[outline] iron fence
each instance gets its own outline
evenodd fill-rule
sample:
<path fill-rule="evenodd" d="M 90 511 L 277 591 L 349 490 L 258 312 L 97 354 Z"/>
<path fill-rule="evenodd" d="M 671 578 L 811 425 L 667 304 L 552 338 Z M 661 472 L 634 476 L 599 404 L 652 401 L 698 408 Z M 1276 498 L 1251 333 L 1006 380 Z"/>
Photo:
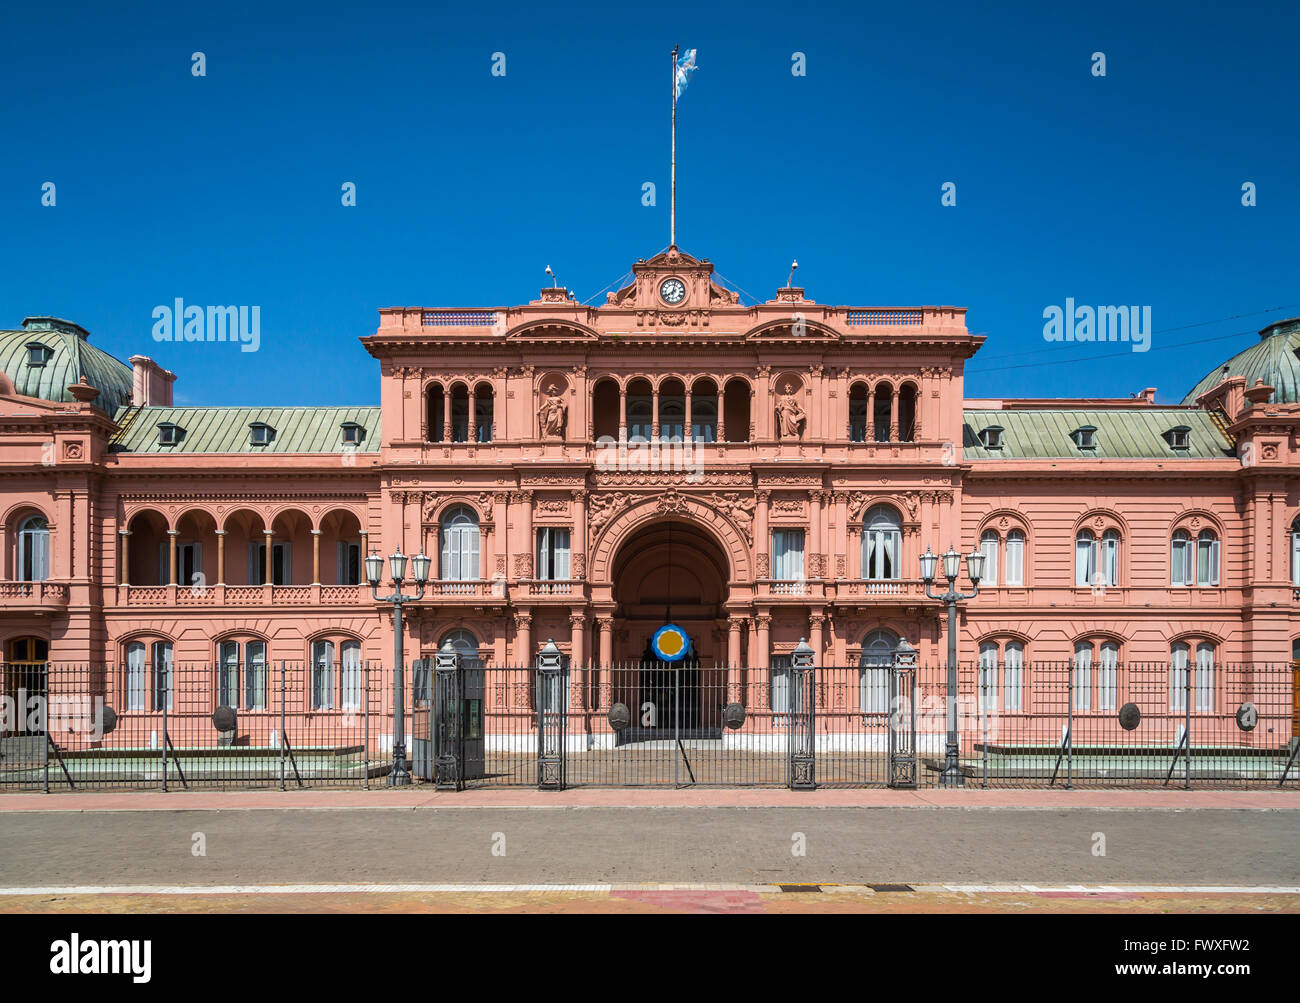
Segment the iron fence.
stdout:
<path fill-rule="evenodd" d="M 415 780 L 447 787 L 700 786 L 882 787 L 938 785 L 947 743 L 947 669 L 936 665 L 670 669 L 658 663 L 568 668 L 490 666 L 441 658 L 416 661 L 404 672 L 407 750 Z M 130 665 L 9 664 L 0 666 L 0 788 L 13 790 L 361 787 L 386 784 L 393 757 L 393 674 L 391 666 L 352 662 L 341 664 L 289 662 Z M 1296 676 L 1290 663 L 1171 666 L 1167 663 L 1000 663 L 959 665 L 957 690 L 958 764 L 965 785 L 994 787 L 1300 787 Z"/>

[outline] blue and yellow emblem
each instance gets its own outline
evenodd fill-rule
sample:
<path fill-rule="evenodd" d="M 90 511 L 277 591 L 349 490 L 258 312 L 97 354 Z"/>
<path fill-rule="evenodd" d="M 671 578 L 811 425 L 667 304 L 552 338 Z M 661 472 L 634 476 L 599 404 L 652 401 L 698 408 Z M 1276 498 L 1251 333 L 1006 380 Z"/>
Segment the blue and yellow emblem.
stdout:
<path fill-rule="evenodd" d="M 655 633 L 651 640 L 651 648 L 657 658 L 666 662 L 676 662 L 685 658 L 690 653 L 690 639 L 684 630 L 673 624 L 666 624 Z"/>

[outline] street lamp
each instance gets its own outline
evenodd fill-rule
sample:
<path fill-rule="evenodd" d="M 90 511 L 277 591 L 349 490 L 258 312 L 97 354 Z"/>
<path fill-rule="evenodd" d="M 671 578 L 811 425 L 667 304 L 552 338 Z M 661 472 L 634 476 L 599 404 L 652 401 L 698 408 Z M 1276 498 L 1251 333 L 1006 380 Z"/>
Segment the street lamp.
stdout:
<path fill-rule="evenodd" d="M 374 601 L 393 603 L 394 613 L 395 654 L 394 687 L 393 766 L 388 779 L 389 786 L 409 785 L 412 781 L 405 760 L 402 606 L 406 603 L 423 599 L 432 559 L 421 553 L 409 558 L 402 554 L 400 548 L 388 558 L 394 594 L 382 597 L 377 593 L 383 570 L 383 558 L 373 551 L 364 561 L 367 579 L 371 587 Z M 402 585 L 405 578 L 408 559 L 411 566 L 411 577 L 419 591 L 414 595 L 403 594 Z"/>
<path fill-rule="evenodd" d="M 946 603 L 948 615 L 947 716 L 947 732 L 945 766 L 940 779 L 941 786 L 962 786 L 965 781 L 958 764 L 957 693 L 957 651 L 956 628 L 957 602 L 978 596 L 984 561 L 984 554 L 976 549 L 966 556 L 968 575 L 975 590 L 968 594 L 961 593 L 955 587 L 960 571 L 962 556 L 950 545 L 949 551 L 942 555 L 944 576 L 948 583 L 947 592 L 936 595 L 932 588 L 939 556 L 931 553 L 928 547 L 926 553 L 920 556 L 921 575 L 926 587 L 927 597 Z"/>

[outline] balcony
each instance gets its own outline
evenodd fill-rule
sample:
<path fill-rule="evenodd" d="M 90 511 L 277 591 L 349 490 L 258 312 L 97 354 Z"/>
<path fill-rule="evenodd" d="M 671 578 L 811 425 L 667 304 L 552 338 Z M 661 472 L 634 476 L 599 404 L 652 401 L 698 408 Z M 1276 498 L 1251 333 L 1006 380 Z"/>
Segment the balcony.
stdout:
<path fill-rule="evenodd" d="M 66 609 L 69 601 L 69 586 L 65 583 L 46 581 L 36 582 L 0 582 L 0 609 L 37 615 L 43 615 L 57 612 Z"/>
<path fill-rule="evenodd" d="M 219 584 L 200 588 L 172 585 L 118 585 L 119 605 L 134 607 L 194 607 L 257 606 L 350 606 L 371 600 L 360 585 L 230 585 Z"/>
<path fill-rule="evenodd" d="M 486 600 L 500 602 L 505 602 L 507 592 L 504 580 L 431 580 L 426 584 L 425 598 L 436 598 L 442 600 L 461 600 L 481 603 Z"/>

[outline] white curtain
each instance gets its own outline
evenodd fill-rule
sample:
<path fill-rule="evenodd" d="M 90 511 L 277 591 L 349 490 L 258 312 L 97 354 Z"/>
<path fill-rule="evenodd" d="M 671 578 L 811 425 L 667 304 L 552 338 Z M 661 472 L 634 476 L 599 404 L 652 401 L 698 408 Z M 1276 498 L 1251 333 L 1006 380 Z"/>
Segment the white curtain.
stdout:
<path fill-rule="evenodd" d="M 146 673 L 146 649 L 144 643 L 134 642 L 127 647 L 126 709 L 132 711 L 143 711 L 145 707 Z"/>
<path fill-rule="evenodd" d="M 1092 645 L 1088 641 L 1076 644 L 1072 670 L 1073 680 L 1073 696 L 1072 705 L 1075 710 L 1087 710 L 1091 708 L 1092 670 Z"/>
<path fill-rule="evenodd" d="M 318 641 L 313 644 L 313 708 L 318 709 L 332 709 L 334 693 L 334 647 L 332 642 Z"/>
<path fill-rule="evenodd" d="M 1003 692 L 1005 710 L 1021 710 L 1023 706 L 1023 668 L 1024 660 L 1022 643 L 1017 641 L 1008 641 L 1005 646 Z"/>
<path fill-rule="evenodd" d="M 1214 708 L 1214 653 L 1213 646 L 1207 643 L 1198 644 L 1194 684 L 1194 701 L 1193 710 L 1200 712 L 1211 712 Z"/>
<path fill-rule="evenodd" d="M 1173 534 L 1171 549 L 1171 585 L 1176 586 L 1190 585 L 1192 581 L 1190 566 L 1190 537 L 1185 531 L 1179 530 Z"/>
<path fill-rule="evenodd" d="M 864 519 L 862 551 L 862 573 L 864 579 L 887 580 L 898 580 L 901 576 L 901 530 L 897 513 L 889 506 L 879 505 L 868 510 Z"/>
<path fill-rule="evenodd" d="M 1118 585 L 1119 550 L 1120 538 L 1118 531 L 1112 529 L 1105 532 L 1102 538 L 1102 560 L 1101 569 L 1103 574 L 1102 584 L 1109 587 L 1114 587 Z"/>
<path fill-rule="evenodd" d="M 1291 570 L 1292 584 L 1300 588 L 1300 527 L 1293 523 L 1291 538 Z"/>
<path fill-rule="evenodd" d="M 772 534 L 772 578 L 776 580 L 802 581 L 804 577 L 804 534 L 802 530 L 775 530 Z"/>
<path fill-rule="evenodd" d="M 1097 551 L 1096 539 L 1091 531 L 1085 530 L 1079 532 L 1076 538 L 1076 587 L 1090 587 L 1095 581 Z"/>
<path fill-rule="evenodd" d="M 266 643 L 261 641 L 250 641 L 245 644 L 245 707 L 249 709 L 266 709 Z"/>
<path fill-rule="evenodd" d="M 998 534 L 993 531 L 987 531 L 981 535 L 980 548 L 984 558 L 981 585 L 990 588 L 997 587 L 998 577 L 998 561 L 999 539 Z"/>
<path fill-rule="evenodd" d="M 998 696 L 998 681 L 997 677 L 998 661 L 998 645 L 993 642 L 984 642 L 980 644 L 978 661 L 979 679 L 978 706 L 985 711 L 996 708 Z"/>
<path fill-rule="evenodd" d="M 1024 534 L 1018 530 L 1013 530 L 1008 533 L 1006 543 L 1005 568 L 1005 585 L 1015 587 L 1023 586 L 1024 547 L 1025 539 Z"/>
<path fill-rule="evenodd" d="M 1197 584 L 1201 586 L 1217 586 L 1219 582 L 1219 540 L 1212 531 L 1206 530 L 1199 534 L 1197 544 Z"/>
<path fill-rule="evenodd" d="M 361 667 L 361 644 L 355 641 L 347 641 L 342 644 L 341 658 L 342 668 L 342 708 L 355 710 L 361 707 L 362 676 Z"/>
<path fill-rule="evenodd" d="M 1178 643 L 1171 646 L 1171 654 L 1169 687 L 1170 691 L 1169 704 L 1171 710 L 1180 712 L 1186 709 L 1186 694 L 1189 653 L 1188 644 Z"/>
<path fill-rule="evenodd" d="M 1118 645 L 1113 642 L 1105 642 L 1101 645 L 1098 678 L 1098 710 L 1116 710 L 1118 658 Z"/>
<path fill-rule="evenodd" d="M 786 655 L 772 655 L 770 663 L 770 696 L 769 701 L 770 709 L 775 713 L 787 713 L 790 709 L 791 671 L 791 657 Z"/>

